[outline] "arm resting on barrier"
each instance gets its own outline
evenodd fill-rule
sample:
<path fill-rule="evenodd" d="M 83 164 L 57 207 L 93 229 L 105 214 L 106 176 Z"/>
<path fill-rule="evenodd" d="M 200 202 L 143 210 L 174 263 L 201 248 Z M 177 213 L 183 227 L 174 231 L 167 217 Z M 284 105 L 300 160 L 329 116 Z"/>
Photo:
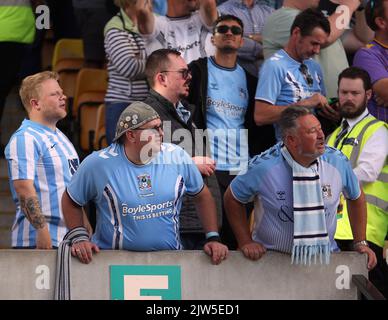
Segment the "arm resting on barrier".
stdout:
<path fill-rule="evenodd" d="M 194 200 L 197 211 L 203 227 L 206 233 L 218 230 L 217 217 L 216 205 L 214 200 L 207 186 L 205 185 L 201 192 L 194 197 Z M 212 259 L 212 264 L 218 264 L 222 262 L 227 257 L 228 253 L 228 248 L 223 244 L 217 241 L 209 241 L 204 245 L 204 249 L 205 253 L 209 255 Z"/>
<path fill-rule="evenodd" d="M 70 230 L 79 227 L 87 226 L 88 222 L 82 208 L 71 199 L 66 190 L 62 197 L 62 209 L 66 224 L 66 225 Z M 73 244 L 71 250 L 72 256 L 77 256 L 79 260 L 83 263 L 90 263 L 92 259 L 93 251 L 98 254 L 99 250 L 97 245 L 89 241 L 82 241 Z"/>
<path fill-rule="evenodd" d="M 235 199 L 229 186 L 224 196 L 224 205 L 226 212 L 228 220 L 235 235 L 240 249 L 243 252 L 244 256 L 252 260 L 258 260 L 265 254 L 266 250 L 264 246 L 259 243 L 253 241 L 250 234 L 249 225 L 245 210 L 244 205 Z"/>
<path fill-rule="evenodd" d="M 347 204 L 349 215 L 349 219 L 353 235 L 354 241 L 359 242 L 366 239 L 366 230 L 367 212 L 366 207 L 365 196 L 361 188 L 361 192 L 359 198 L 352 200 L 347 200 Z M 377 262 L 376 256 L 372 250 L 367 246 L 363 246 L 361 245 L 356 247 L 356 251 L 360 253 L 366 253 L 368 256 L 368 270 L 372 269 L 376 266 Z"/>

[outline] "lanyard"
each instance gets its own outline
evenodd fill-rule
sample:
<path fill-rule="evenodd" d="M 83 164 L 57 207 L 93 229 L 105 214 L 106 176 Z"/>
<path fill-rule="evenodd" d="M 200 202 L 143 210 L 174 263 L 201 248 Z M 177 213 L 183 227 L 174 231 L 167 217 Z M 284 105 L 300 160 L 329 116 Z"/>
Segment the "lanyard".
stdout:
<path fill-rule="evenodd" d="M 343 138 L 340 143 L 341 145 L 341 147 L 336 149 L 338 149 L 338 150 L 342 151 L 342 149 L 344 145 L 344 140 L 345 142 L 348 138 L 348 137 L 356 126 L 366 118 L 370 115 L 369 111 L 366 115 L 355 124 L 353 125 L 349 131 Z"/>

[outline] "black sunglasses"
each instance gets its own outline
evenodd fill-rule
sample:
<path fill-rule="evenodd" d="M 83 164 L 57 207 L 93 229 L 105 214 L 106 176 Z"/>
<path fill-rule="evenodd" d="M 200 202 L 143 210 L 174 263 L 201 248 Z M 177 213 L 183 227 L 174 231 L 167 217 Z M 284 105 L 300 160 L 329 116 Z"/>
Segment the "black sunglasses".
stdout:
<path fill-rule="evenodd" d="M 243 32 L 241 27 L 235 26 L 230 26 L 232 27 L 225 25 L 220 25 L 222 26 L 218 26 L 215 28 L 215 32 L 222 34 L 225 34 L 230 30 L 233 35 L 241 35 Z"/>
<path fill-rule="evenodd" d="M 168 70 L 160 71 L 160 73 L 169 72 L 174 72 L 181 73 L 183 79 L 186 80 L 189 76 L 190 74 L 191 76 L 191 71 L 188 69 L 184 69 L 180 70 Z"/>
<path fill-rule="evenodd" d="M 299 68 L 299 70 L 302 74 L 305 80 L 310 88 L 313 84 L 313 78 L 310 73 L 309 74 L 308 67 L 303 63 L 302 63 Z"/>

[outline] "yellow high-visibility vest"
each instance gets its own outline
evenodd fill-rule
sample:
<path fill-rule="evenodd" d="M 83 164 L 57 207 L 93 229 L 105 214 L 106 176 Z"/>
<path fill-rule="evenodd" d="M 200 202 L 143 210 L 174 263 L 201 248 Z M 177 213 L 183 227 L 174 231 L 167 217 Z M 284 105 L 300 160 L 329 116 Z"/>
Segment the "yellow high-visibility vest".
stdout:
<path fill-rule="evenodd" d="M 381 247 L 384 247 L 384 241 L 388 231 L 388 165 L 386 157 L 384 166 L 375 182 L 363 184 L 363 190 L 365 194 L 367 205 L 367 228 L 366 232 L 367 240 L 372 242 Z M 385 126 L 388 130 L 388 126 L 385 122 L 377 120 L 374 116 L 367 116 L 353 127 L 350 133 L 343 138 L 339 143 L 340 149 L 347 157 L 350 161 L 352 168 L 357 167 L 357 162 L 365 144 L 381 126 Z M 344 240 L 351 240 L 353 237 L 348 216 L 346 202 L 341 200 L 343 208 L 342 212 L 338 212 L 337 217 L 337 227 L 335 239 Z M 341 130 L 340 126 L 329 136 L 327 144 L 333 147 L 335 139 Z"/>
<path fill-rule="evenodd" d="M 21 43 L 30 44 L 34 41 L 35 33 L 35 18 L 29 0 L 0 0 L 0 42 L 14 42 Z"/>

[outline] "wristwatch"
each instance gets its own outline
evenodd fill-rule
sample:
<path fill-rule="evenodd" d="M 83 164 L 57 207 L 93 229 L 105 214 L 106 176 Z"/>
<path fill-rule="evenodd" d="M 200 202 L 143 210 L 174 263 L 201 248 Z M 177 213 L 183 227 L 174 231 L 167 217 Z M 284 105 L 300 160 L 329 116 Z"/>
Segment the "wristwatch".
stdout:
<path fill-rule="evenodd" d="M 355 249 L 359 247 L 360 246 L 365 246 L 369 247 L 369 245 L 367 241 L 366 240 L 363 240 L 359 241 L 353 243 L 353 248 Z"/>

